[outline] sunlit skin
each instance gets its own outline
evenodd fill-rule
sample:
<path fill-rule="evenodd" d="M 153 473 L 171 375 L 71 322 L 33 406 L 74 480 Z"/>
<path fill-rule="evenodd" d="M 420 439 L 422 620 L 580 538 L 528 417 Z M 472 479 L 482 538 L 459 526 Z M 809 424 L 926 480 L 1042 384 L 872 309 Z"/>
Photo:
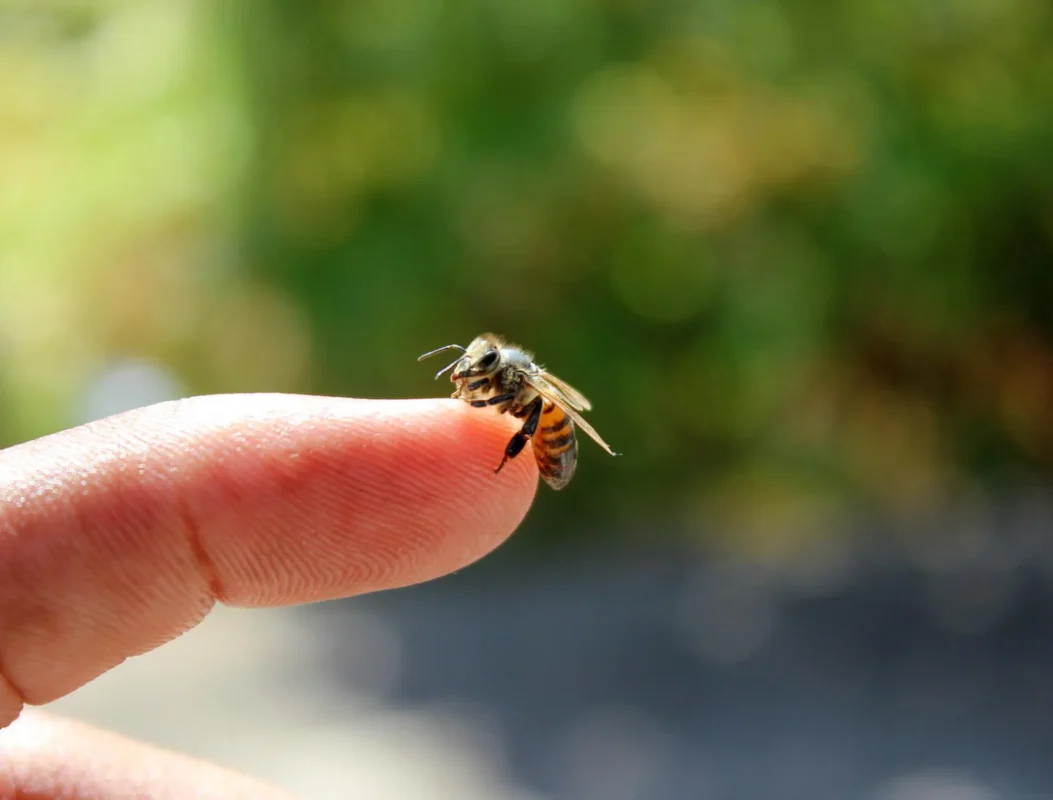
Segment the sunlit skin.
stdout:
<path fill-rule="evenodd" d="M 170 641 L 201 621 L 217 602 L 245 608 L 299 604 L 406 586 L 441 576 L 484 556 L 505 540 L 524 518 L 536 492 L 537 471 L 532 459 L 517 459 L 495 476 L 493 459 L 519 427 L 512 417 L 482 414 L 455 400 L 376 401 L 280 395 L 207 396 L 149 407 L 0 451 L 0 798 L 93 798 L 139 796 L 274 797 L 250 779 L 25 708 L 58 699 L 130 657 Z"/>

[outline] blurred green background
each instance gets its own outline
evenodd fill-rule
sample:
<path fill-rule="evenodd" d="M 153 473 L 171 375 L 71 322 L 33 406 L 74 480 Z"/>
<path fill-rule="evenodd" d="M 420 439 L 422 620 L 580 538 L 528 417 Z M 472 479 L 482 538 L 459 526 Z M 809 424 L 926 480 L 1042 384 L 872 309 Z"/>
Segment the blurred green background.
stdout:
<path fill-rule="evenodd" d="M 700 538 L 756 558 L 777 558 L 863 514 L 908 517 L 1049 480 L 1053 463 L 1053 8 L 1046 0 L 930 0 L 924 3 L 587 0 L 368 0 L 361 2 L 168 2 L 0 0 L 0 438 L 7 445 L 74 424 L 85 393 L 117 363 L 156 363 L 180 393 L 291 391 L 382 397 L 446 395 L 417 354 L 491 330 L 507 335 L 593 399 L 595 426 L 624 457 L 615 461 L 584 441 L 578 477 L 564 494 L 542 493 L 528 523 L 539 536 L 575 537 L 613 529 L 654 539 Z"/>

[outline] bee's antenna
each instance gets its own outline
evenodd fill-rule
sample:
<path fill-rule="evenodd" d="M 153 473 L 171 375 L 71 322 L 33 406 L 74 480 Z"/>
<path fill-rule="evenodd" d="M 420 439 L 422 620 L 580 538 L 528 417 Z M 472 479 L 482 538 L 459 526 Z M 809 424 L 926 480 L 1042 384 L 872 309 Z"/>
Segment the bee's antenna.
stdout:
<path fill-rule="evenodd" d="M 426 353 L 418 357 L 418 362 L 444 351 L 451 349 L 455 349 L 459 350 L 463 353 L 466 352 L 466 348 L 457 344 L 448 344 L 437 349 Z"/>
<path fill-rule="evenodd" d="M 437 373 L 433 379 L 438 380 L 442 375 L 455 366 L 460 362 L 461 358 L 459 357 L 452 362 Z"/>
<path fill-rule="evenodd" d="M 467 351 L 465 347 L 455 344 L 449 344 L 424 354 L 418 358 L 418 362 L 441 352 L 452 349 L 457 349 L 463 353 Z M 445 367 L 434 376 L 436 380 L 449 370 L 455 366 L 462 358 L 459 357 Z"/>

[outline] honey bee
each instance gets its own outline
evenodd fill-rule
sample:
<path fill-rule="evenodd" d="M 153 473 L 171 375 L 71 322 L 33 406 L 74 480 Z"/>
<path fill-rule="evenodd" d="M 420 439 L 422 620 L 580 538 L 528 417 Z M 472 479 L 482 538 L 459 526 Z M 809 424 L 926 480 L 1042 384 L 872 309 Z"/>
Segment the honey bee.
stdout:
<path fill-rule="evenodd" d="M 467 348 L 452 343 L 419 356 L 418 361 L 451 349 L 459 350 L 463 354 L 437 373 L 436 380 L 452 368 L 451 380 L 458 386 L 450 397 L 463 400 L 476 408 L 491 407 L 525 421 L 522 426 L 507 444 L 503 458 L 493 472 L 498 473 L 510 459 L 514 459 L 530 440 L 540 474 L 551 488 L 559 491 L 569 483 L 575 472 L 577 461 L 576 424 L 610 455 L 617 455 L 579 413 L 590 410 L 592 405 L 581 393 L 534 362 L 534 355 L 492 334 L 483 334 L 472 341 Z"/>

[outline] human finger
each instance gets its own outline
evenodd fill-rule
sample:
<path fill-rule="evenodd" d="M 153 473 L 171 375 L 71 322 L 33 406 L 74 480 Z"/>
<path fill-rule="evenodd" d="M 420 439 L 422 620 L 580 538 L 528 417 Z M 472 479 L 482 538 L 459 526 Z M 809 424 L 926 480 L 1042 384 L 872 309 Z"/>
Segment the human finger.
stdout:
<path fill-rule="evenodd" d="M 283 395 L 205 396 L 139 409 L 0 452 L 0 726 L 12 721 L 22 703 L 39 704 L 54 700 L 133 655 L 148 651 L 197 624 L 217 600 L 237 607 L 304 603 L 408 585 L 440 576 L 480 558 L 506 538 L 525 516 L 536 490 L 536 468 L 529 457 L 514 459 L 496 476 L 493 470 L 516 424 L 508 417 L 479 412 L 453 400 L 361 400 Z"/>

